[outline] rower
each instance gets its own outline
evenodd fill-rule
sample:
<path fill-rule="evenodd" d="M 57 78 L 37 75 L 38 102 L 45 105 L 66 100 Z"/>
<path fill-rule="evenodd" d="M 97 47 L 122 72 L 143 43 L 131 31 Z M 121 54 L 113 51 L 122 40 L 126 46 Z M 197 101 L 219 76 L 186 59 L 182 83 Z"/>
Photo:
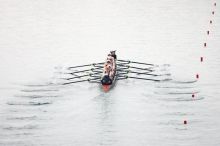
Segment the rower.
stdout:
<path fill-rule="evenodd" d="M 106 70 L 103 72 L 103 76 L 108 76 L 108 74 Z"/>
<path fill-rule="evenodd" d="M 110 61 L 111 60 L 107 60 L 107 61 L 104 65 L 103 74 L 105 75 L 109 75 L 112 67 L 110 66 L 112 65 Z"/>
<path fill-rule="evenodd" d="M 104 64 L 103 72 L 105 74 L 107 70 L 107 66 L 109 65 L 106 63 Z M 105 73 L 104 72 L 105 72 Z"/>
<path fill-rule="evenodd" d="M 112 80 L 114 77 L 114 71 L 112 67 L 111 70 L 109 73 L 109 76 Z"/>
<path fill-rule="evenodd" d="M 117 51 L 110 51 L 111 56 L 115 59 L 117 59 L 117 55 L 114 53 Z"/>
<path fill-rule="evenodd" d="M 112 62 L 112 67 L 114 73 L 115 70 L 116 58 L 115 51 L 111 51 L 110 55 L 111 57 L 110 58 Z"/>
<path fill-rule="evenodd" d="M 107 60 L 105 64 L 108 66 L 109 65 L 113 66 L 112 65 L 112 61 L 111 60 Z"/>
<path fill-rule="evenodd" d="M 114 59 L 111 54 L 108 54 L 107 58 L 107 62 L 109 59 L 111 62 L 112 64 Z"/>
<path fill-rule="evenodd" d="M 110 73 L 112 70 L 112 66 L 109 64 L 107 67 L 107 72 L 109 76 L 110 74 Z"/>

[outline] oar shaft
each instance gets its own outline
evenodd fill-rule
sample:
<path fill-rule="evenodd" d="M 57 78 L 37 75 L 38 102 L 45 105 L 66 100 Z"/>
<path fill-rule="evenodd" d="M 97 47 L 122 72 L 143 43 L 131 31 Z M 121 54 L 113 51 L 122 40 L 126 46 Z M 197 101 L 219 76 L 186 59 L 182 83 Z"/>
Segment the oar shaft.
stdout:
<path fill-rule="evenodd" d="M 126 60 L 117 60 L 121 62 L 132 63 L 141 64 L 145 65 L 149 65 L 154 66 L 154 64 L 146 63 L 139 62 Z"/>
<path fill-rule="evenodd" d="M 101 68 L 102 67 L 97 67 L 95 68 L 88 69 L 77 71 L 75 71 L 69 74 L 71 74 L 83 72 L 90 71 L 97 72 L 95 71 Z"/>
<path fill-rule="evenodd" d="M 132 68 L 142 70 L 147 70 L 151 72 L 155 70 L 148 69 L 150 68 L 146 68 L 134 67 L 130 66 L 130 68 Z"/>
<path fill-rule="evenodd" d="M 117 63 L 117 66 L 128 65 L 130 63 L 128 62 L 120 62 L 122 63 Z"/>
<path fill-rule="evenodd" d="M 145 78 L 133 77 L 129 77 L 128 75 L 128 78 L 140 79 L 145 80 L 156 81 L 160 81 L 162 80 L 150 79 Z"/>
<path fill-rule="evenodd" d="M 100 75 L 95 73 L 94 74 L 90 74 L 78 76 L 74 77 L 67 78 L 63 78 L 61 79 L 70 80 L 75 79 L 88 76 L 95 77 L 101 77 L 96 75 Z"/>
<path fill-rule="evenodd" d="M 100 78 L 102 77 L 95 75 L 97 74 L 92 74 L 94 75 L 90 75 L 91 77 Z"/>
<path fill-rule="evenodd" d="M 133 73 L 145 75 L 158 76 L 160 75 L 155 74 L 151 74 L 147 72 L 142 73 L 133 71 L 128 72 L 131 73 Z"/>
<path fill-rule="evenodd" d="M 91 71 L 91 69 L 85 69 L 87 70 L 75 71 L 69 74 L 79 73 L 82 72 Z"/>
<path fill-rule="evenodd" d="M 83 77 L 90 76 L 92 75 L 80 75 L 82 76 L 78 76 L 69 78 L 65 78 L 63 79 L 70 80 Z"/>
<path fill-rule="evenodd" d="M 103 71 L 95 70 L 91 71 L 98 74 L 103 73 Z"/>
<path fill-rule="evenodd" d="M 124 66 L 122 67 L 117 67 L 117 71 L 124 70 L 130 69 L 129 68 L 129 66 Z"/>
<path fill-rule="evenodd" d="M 89 81 L 89 83 L 100 83 L 100 81 L 95 80 L 93 81 Z"/>
<path fill-rule="evenodd" d="M 154 66 L 154 64 L 144 63 L 140 62 L 130 61 L 130 63 L 134 63 L 138 64 L 149 65 Z"/>
<path fill-rule="evenodd" d="M 123 72 L 121 73 L 115 75 L 118 76 L 128 74 L 128 72 Z"/>
<path fill-rule="evenodd" d="M 71 84 L 81 82 L 90 81 L 87 79 L 85 80 L 76 81 L 72 82 L 65 83 L 61 84 L 63 85 Z"/>
<path fill-rule="evenodd" d="M 117 80 L 120 80 L 127 79 L 127 77 L 121 77 L 117 78 Z"/>
<path fill-rule="evenodd" d="M 87 80 L 89 81 L 95 81 L 101 79 L 101 77 L 97 77 L 93 78 Z"/>
<path fill-rule="evenodd" d="M 88 65 L 84 65 L 76 66 L 68 67 L 68 69 L 77 68 L 89 66 L 93 65 L 91 64 L 86 64 Z"/>
<path fill-rule="evenodd" d="M 99 65 L 104 63 L 102 62 L 100 63 L 96 63 L 83 65 L 76 66 L 68 67 L 68 69 L 77 68 L 89 66 L 93 66 L 92 65 L 94 66 Z"/>
<path fill-rule="evenodd" d="M 125 62 L 130 63 L 130 61 L 129 60 L 125 60 L 117 59 L 117 61 L 121 62 Z"/>
<path fill-rule="evenodd" d="M 146 70 L 152 72 L 153 71 L 155 71 L 149 68 L 136 67 L 122 64 L 121 64 L 117 66 L 119 66 L 119 69 L 125 69 L 132 68 L 142 70 Z"/>

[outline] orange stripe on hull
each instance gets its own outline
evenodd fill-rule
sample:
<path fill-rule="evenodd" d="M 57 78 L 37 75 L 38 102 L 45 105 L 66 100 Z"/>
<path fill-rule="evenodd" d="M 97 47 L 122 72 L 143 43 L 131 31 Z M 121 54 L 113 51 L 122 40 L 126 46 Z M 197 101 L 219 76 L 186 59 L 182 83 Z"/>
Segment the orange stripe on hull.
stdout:
<path fill-rule="evenodd" d="M 110 90 L 110 86 L 112 85 L 102 85 L 103 90 L 106 92 L 108 92 Z"/>

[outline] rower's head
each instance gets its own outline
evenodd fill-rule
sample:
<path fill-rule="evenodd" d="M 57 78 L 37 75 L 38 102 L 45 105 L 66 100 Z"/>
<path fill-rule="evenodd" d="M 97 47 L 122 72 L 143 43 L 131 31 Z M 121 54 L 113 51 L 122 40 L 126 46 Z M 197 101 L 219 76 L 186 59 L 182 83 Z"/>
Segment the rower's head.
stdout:
<path fill-rule="evenodd" d="M 109 60 L 107 60 L 108 65 L 110 63 L 112 62 Z"/>
<path fill-rule="evenodd" d="M 114 51 L 110 51 L 110 53 L 111 55 L 115 55 L 115 49 Z"/>

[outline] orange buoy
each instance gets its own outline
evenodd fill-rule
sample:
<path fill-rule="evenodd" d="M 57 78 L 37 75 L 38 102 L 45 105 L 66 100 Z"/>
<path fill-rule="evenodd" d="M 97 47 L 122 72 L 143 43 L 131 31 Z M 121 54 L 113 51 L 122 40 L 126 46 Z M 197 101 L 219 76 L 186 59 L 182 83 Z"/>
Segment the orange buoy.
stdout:
<path fill-rule="evenodd" d="M 203 62 L 203 57 L 200 57 L 200 61 Z"/>

